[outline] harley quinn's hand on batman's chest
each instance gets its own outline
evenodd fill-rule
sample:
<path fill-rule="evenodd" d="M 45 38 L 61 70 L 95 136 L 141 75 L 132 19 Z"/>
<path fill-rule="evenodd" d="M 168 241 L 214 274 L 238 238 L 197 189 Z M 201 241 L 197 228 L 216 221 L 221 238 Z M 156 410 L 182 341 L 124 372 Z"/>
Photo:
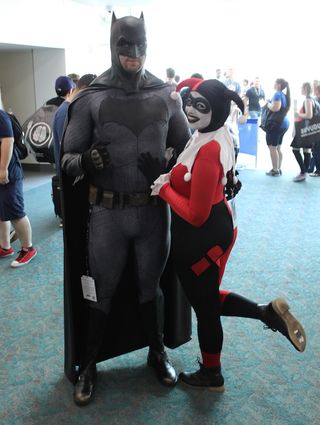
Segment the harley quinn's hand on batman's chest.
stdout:
<path fill-rule="evenodd" d="M 99 112 L 99 123 L 102 127 L 106 124 L 113 123 L 123 126 L 129 130 L 138 138 L 141 133 L 149 127 L 158 124 L 164 126 L 169 120 L 169 115 L 168 108 L 164 100 L 157 96 L 138 99 L 123 99 L 107 98 L 101 102 Z"/>

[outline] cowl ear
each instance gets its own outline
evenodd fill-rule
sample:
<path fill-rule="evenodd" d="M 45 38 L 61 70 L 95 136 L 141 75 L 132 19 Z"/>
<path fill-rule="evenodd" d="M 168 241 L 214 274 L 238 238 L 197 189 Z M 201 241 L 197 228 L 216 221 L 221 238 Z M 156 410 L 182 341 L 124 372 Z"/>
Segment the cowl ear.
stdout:
<path fill-rule="evenodd" d="M 139 19 L 144 20 L 144 15 L 142 11 Z"/>
<path fill-rule="evenodd" d="M 113 10 L 112 17 L 112 23 L 111 21 L 112 25 L 117 21 L 117 20 L 116 16 Z"/>

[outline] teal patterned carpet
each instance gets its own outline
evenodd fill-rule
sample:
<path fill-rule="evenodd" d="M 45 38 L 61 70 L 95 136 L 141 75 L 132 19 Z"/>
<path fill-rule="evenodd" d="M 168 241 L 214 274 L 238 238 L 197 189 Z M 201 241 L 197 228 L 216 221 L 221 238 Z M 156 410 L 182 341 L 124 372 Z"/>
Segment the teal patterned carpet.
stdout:
<path fill-rule="evenodd" d="M 0 326 L 1 336 L 0 367 L 0 425 L 7 425 L 213 425 L 320 425 L 320 260 L 320 213 L 320 179 L 314 178 L 299 184 L 292 182 L 293 172 L 278 178 L 266 177 L 262 171 L 242 170 L 240 176 L 244 186 L 237 198 L 239 230 L 238 239 L 227 266 L 223 286 L 262 303 L 280 296 L 289 299 L 292 310 L 305 326 L 308 340 L 306 352 L 297 353 L 282 335 L 263 328 L 261 323 L 249 319 L 223 318 L 225 335 L 222 362 L 226 391 L 219 395 L 205 391 L 194 390 L 179 383 L 173 390 L 161 387 L 146 364 L 146 348 L 100 364 L 99 371 L 100 377 L 94 401 L 84 409 L 74 406 L 72 399 L 72 386 L 64 376 L 63 365 L 62 232 L 53 213 L 50 182 L 26 191 L 26 208 L 32 224 L 38 255 L 32 263 L 22 269 L 10 269 L 11 258 L 0 260 Z M 178 372 L 197 368 L 198 350 L 194 325 L 194 338 L 189 344 L 168 352 Z M 18 249 L 17 241 L 13 246 Z"/>

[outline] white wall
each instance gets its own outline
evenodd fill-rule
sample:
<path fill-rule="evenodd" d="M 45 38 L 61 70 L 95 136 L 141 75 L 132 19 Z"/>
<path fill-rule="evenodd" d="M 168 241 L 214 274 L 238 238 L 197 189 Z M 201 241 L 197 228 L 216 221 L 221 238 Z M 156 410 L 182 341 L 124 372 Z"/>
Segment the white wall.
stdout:
<path fill-rule="evenodd" d="M 1 95 L 4 109 L 13 112 L 22 124 L 30 116 L 47 100 L 56 95 L 54 87 L 54 82 L 57 76 L 65 74 L 65 55 L 63 49 L 42 49 L 0 52 L 0 81 Z M 31 155 L 23 162 L 36 162 Z"/>
<path fill-rule="evenodd" d="M 65 42 L 66 28 L 61 18 L 66 13 L 68 13 L 67 6 L 70 1 L 62 0 L 1 0 L 1 14 L 0 37 L 0 42 L 4 43 L 19 44 L 48 47 L 63 47 Z"/>
<path fill-rule="evenodd" d="M 33 50 L 0 52 L 0 83 L 2 99 L 5 109 L 12 111 L 22 123 L 49 98 L 56 96 L 54 86 L 54 82 L 58 75 L 65 75 L 65 57 L 63 49 L 37 49 Z"/>
<path fill-rule="evenodd" d="M 54 85 L 56 78 L 60 75 L 65 75 L 66 71 L 65 53 L 64 49 L 35 49 L 33 52 L 33 67 L 34 71 L 35 93 L 35 104 L 37 109 L 49 99 L 56 96 Z"/>
<path fill-rule="evenodd" d="M 10 110 L 22 121 L 28 117 L 35 109 L 34 83 L 33 68 L 33 62 L 32 51 L 23 51 L 19 52 L 1 52 L 0 57 L 0 79 L 2 99 L 5 109 Z"/>
<path fill-rule="evenodd" d="M 97 5 L 95 1 L 90 5 L 74 0 L 0 0 L 0 44 L 6 44 L 53 48 L 63 48 L 67 52 L 66 56 L 65 73 L 75 72 L 79 74 L 92 73 L 102 73 L 110 64 L 109 44 L 110 24 L 111 14 L 107 13 L 104 3 Z M 121 8 L 121 13 L 128 14 L 128 8 Z M 14 21 L 14 31 L 12 23 Z"/>

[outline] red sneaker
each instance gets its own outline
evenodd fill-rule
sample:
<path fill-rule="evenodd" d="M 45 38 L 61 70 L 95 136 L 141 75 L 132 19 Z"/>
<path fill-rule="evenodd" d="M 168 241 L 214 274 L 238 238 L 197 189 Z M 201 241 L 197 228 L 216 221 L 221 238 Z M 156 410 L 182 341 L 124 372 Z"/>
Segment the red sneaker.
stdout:
<path fill-rule="evenodd" d="M 37 254 L 37 252 L 35 248 L 33 247 L 27 249 L 23 248 L 19 251 L 19 254 L 17 258 L 11 263 L 11 267 L 15 267 L 14 268 L 23 266 L 29 263 Z"/>
<path fill-rule="evenodd" d="M 0 247 L 0 258 L 3 258 L 13 255 L 14 251 L 12 247 L 11 247 L 8 249 L 4 249 Z"/>

